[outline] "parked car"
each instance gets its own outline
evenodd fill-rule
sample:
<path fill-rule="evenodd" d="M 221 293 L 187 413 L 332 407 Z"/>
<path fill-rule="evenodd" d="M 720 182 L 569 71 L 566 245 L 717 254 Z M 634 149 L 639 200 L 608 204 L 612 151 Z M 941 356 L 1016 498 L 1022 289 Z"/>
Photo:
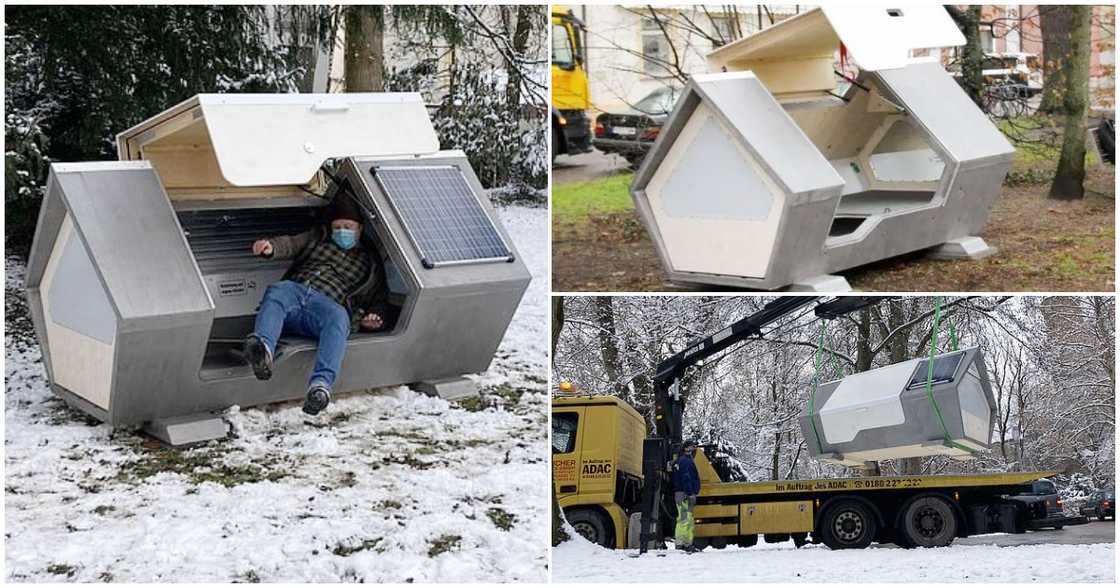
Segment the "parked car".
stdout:
<path fill-rule="evenodd" d="M 1076 524 L 1079 517 L 1069 517 L 1064 514 L 1063 502 L 1059 495 L 1055 484 L 1050 480 L 1044 478 L 1030 483 L 1019 494 L 1010 496 L 1010 499 L 1025 503 L 1029 508 L 1034 509 L 1038 518 L 1032 522 L 1032 528 L 1052 528 L 1059 531 L 1067 524 Z M 1083 518 L 1080 522 L 1084 522 Z"/>
<path fill-rule="evenodd" d="M 1081 508 L 1081 514 L 1087 517 L 1094 517 L 1101 521 L 1111 518 L 1115 521 L 1115 494 L 1113 489 L 1095 492 Z"/>
<path fill-rule="evenodd" d="M 1114 113 L 1109 113 L 1103 117 L 1096 130 L 1096 135 L 1102 158 L 1110 164 L 1115 164 L 1115 126 Z"/>
<path fill-rule="evenodd" d="M 1022 87 L 1028 97 L 1032 97 L 1042 91 L 1042 70 L 1037 54 L 1015 52 L 1006 53 L 986 53 L 982 63 L 982 73 L 986 84 L 1014 84 Z"/>
<path fill-rule="evenodd" d="M 593 143 L 595 148 L 605 153 L 613 153 L 621 155 L 633 166 L 638 166 L 657 138 L 662 126 L 670 114 L 681 91 L 672 87 L 664 87 L 653 91 L 626 110 L 618 113 L 602 113 L 596 118 Z"/>

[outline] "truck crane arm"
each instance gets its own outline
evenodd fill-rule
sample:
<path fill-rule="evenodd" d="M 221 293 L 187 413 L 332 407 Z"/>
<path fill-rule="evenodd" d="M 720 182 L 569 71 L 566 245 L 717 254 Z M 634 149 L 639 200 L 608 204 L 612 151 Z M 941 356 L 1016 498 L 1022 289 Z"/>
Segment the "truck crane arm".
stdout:
<path fill-rule="evenodd" d="M 669 484 L 669 464 L 671 457 L 677 453 L 682 443 L 684 402 L 679 389 L 681 379 L 688 369 L 742 341 L 764 338 L 763 329 L 790 314 L 819 300 L 820 296 L 783 296 L 765 305 L 761 310 L 741 319 L 714 333 L 698 340 L 659 364 L 654 377 L 654 404 L 655 436 L 646 439 L 643 448 L 643 485 L 640 533 L 640 549 L 643 553 L 654 535 L 663 536 L 664 529 L 654 530 L 660 520 L 670 520 L 661 496 L 671 495 Z M 881 296 L 844 296 L 825 301 L 815 306 L 814 313 L 820 319 L 830 320 L 889 299 Z"/>
<path fill-rule="evenodd" d="M 654 377 L 655 413 L 656 436 L 668 439 L 671 445 L 678 446 L 682 441 L 683 403 L 679 388 L 680 381 L 688 369 L 736 344 L 747 340 L 764 338 L 763 329 L 784 317 L 823 298 L 819 296 L 783 296 L 765 305 L 761 310 L 739 320 L 716 332 L 689 344 L 686 348 L 663 361 L 658 366 Z M 818 304 L 814 310 L 817 317 L 823 319 L 833 319 L 881 302 L 886 297 L 858 296 L 843 296 Z"/>

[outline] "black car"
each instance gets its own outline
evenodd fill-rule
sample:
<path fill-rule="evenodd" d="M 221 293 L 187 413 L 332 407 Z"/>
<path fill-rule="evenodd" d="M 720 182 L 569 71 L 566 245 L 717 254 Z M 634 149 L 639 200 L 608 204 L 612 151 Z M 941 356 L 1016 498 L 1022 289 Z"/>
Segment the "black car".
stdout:
<path fill-rule="evenodd" d="M 1101 521 L 1111 518 L 1115 521 L 1115 499 L 1114 490 L 1110 489 L 1092 494 L 1088 500 L 1081 508 L 1081 514 L 1090 517 L 1094 517 Z"/>
<path fill-rule="evenodd" d="M 1102 158 L 1110 164 L 1115 164 L 1115 128 L 1114 113 L 1103 117 L 1096 131 L 1096 135 Z"/>
<path fill-rule="evenodd" d="M 1085 522 L 1085 518 L 1065 515 L 1062 501 L 1055 484 L 1047 479 L 1040 479 L 1025 485 L 1018 494 L 1010 496 L 1009 498 L 1023 503 L 1034 512 L 1034 518 L 1030 523 L 1030 528 L 1034 529 L 1045 528 L 1061 529 L 1068 524 L 1081 524 Z"/>
<path fill-rule="evenodd" d="M 670 114 L 681 91 L 672 87 L 664 87 L 653 91 L 624 112 L 617 113 L 603 113 L 596 118 L 593 143 L 595 148 L 605 153 L 615 153 L 621 155 L 633 166 L 637 166 L 656 140 L 662 126 Z"/>

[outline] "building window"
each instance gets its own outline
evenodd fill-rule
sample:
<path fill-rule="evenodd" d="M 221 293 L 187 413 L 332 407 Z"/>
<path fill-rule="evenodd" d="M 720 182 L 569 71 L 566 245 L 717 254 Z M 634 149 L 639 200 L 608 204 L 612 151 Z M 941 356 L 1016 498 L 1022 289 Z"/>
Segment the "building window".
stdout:
<path fill-rule="evenodd" d="M 669 42 L 655 18 L 645 17 L 641 21 L 641 32 L 643 67 L 643 72 L 649 77 L 664 77 L 670 73 L 669 65 L 672 61 L 672 51 Z"/>
<path fill-rule="evenodd" d="M 983 52 L 994 52 L 994 37 L 991 25 L 980 28 L 980 41 Z"/>

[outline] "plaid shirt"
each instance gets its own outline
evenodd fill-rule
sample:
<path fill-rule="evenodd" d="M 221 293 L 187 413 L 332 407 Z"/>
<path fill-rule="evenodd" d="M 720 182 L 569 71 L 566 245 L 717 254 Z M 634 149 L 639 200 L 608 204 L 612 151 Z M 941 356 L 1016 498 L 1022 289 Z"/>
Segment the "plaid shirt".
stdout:
<path fill-rule="evenodd" d="M 289 279 L 306 285 L 328 296 L 344 307 L 348 308 L 346 297 L 356 290 L 368 277 L 372 264 L 370 254 L 358 245 L 345 251 L 328 238 L 312 246 L 312 250 L 292 272 Z"/>

